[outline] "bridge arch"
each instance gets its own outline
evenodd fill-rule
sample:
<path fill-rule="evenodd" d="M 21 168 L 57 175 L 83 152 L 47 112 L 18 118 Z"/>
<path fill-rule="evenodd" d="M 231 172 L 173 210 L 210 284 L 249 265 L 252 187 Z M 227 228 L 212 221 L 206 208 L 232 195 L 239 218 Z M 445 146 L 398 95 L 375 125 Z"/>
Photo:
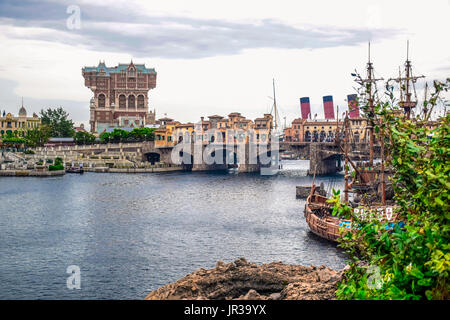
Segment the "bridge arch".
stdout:
<path fill-rule="evenodd" d="M 156 163 L 161 161 L 161 155 L 159 153 L 155 152 L 148 152 L 144 154 L 146 158 L 147 161 L 150 162 L 153 166 Z"/>

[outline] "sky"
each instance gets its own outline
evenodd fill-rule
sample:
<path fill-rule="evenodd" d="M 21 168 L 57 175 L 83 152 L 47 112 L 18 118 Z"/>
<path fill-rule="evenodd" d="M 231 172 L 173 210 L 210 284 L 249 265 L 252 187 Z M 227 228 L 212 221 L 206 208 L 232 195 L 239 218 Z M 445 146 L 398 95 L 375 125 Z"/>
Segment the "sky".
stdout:
<path fill-rule="evenodd" d="M 17 115 L 22 98 L 28 113 L 38 112 L 43 108 L 63 106 L 77 125 L 83 123 L 88 127 L 89 115 L 89 101 L 93 94 L 84 84 L 80 69 L 85 66 L 96 66 L 101 59 L 110 67 L 131 61 L 157 69 L 157 87 L 150 91 L 150 109 L 156 109 L 157 118 L 167 116 L 182 122 L 196 122 L 202 116 L 217 114 L 225 116 L 232 112 L 240 112 L 248 118 L 253 119 L 269 112 L 272 106 L 272 79 L 275 79 L 277 103 L 282 126 L 300 116 L 299 97 L 310 97 L 312 113 L 323 119 L 322 97 L 331 94 L 340 111 L 346 111 L 346 96 L 355 92 L 355 84 L 351 75 L 354 70 L 364 74 L 368 56 L 368 42 L 371 41 L 371 57 L 377 77 L 386 79 L 398 76 L 399 66 L 403 66 L 406 56 L 406 41 L 410 41 L 410 54 L 415 74 L 426 75 L 428 81 L 450 77 L 450 63 L 448 35 L 450 28 L 450 0 L 417 1 L 323 0 L 308 1 L 290 0 L 221 0 L 110 1 L 102 0 L 59 1 L 53 0 L 0 0 L 0 109 Z M 418 89 L 418 98 L 422 100 L 422 93 Z"/>

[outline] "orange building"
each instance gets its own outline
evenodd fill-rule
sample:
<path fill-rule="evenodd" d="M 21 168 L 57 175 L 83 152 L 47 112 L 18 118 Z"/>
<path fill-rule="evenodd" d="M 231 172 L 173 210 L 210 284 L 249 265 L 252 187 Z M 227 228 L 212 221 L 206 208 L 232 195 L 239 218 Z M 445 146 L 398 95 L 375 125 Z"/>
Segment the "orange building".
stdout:
<path fill-rule="evenodd" d="M 161 127 L 155 131 L 155 147 L 171 147 L 180 142 L 187 139 L 190 141 L 199 142 L 205 144 L 226 142 L 227 143 L 248 143 L 250 138 L 249 132 L 253 132 L 253 137 L 252 141 L 256 143 L 267 142 L 270 137 L 273 119 L 271 114 L 265 114 L 263 118 L 258 118 L 254 121 L 247 119 L 238 112 L 228 114 L 228 118 L 218 115 L 209 116 L 207 121 L 203 116 L 198 123 L 192 124 L 193 123 L 182 124 L 170 118 L 163 118 L 158 120 Z"/>

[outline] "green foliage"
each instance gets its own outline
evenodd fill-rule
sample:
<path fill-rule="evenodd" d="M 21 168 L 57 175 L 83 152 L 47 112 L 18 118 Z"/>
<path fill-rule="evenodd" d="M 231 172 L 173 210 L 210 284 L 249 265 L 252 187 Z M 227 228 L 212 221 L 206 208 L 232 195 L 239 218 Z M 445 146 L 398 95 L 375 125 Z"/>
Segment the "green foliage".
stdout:
<path fill-rule="evenodd" d="M 49 171 L 53 171 L 64 170 L 64 165 L 60 164 L 56 165 L 57 164 L 53 165 L 49 165 Z"/>
<path fill-rule="evenodd" d="M 395 201 L 398 206 L 398 215 L 405 224 L 403 228 L 397 226 L 388 230 L 385 225 L 374 219 L 363 221 L 355 220 L 360 227 L 353 232 L 348 232 L 340 239 L 340 246 L 346 249 L 353 259 L 336 293 L 338 299 L 449 299 L 450 284 L 449 280 L 450 264 L 449 237 L 450 223 L 450 156 L 450 115 L 441 118 L 436 128 L 430 129 L 426 118 L 409 120 L 396 116 L 390 103 L 377 105 L 377 114 L 381 119 L 379 127 L 384 136 L 388 157 L 388 163 L 393 171 L 393 183 L 395 194 Z M 374 288 L 370 281 L 373 276 L 369 271 L 369 267 L 376 267 L 379 287 Z M 334 199 L 336 213 L 351 209 Z M 450 82 L 440 85 L 439 90 L 447 90 Z"/>
<path fill-rule="evenodd" d="M 74 139 L 75 143 L 80 145 L 81 144 L 83 145 L 90 144 L 94 143 L 96 138 L 95 135 L 92 134 L 84 131 L 79 131 L 74 135 Z"/>
<path fill-rule="evenodd" d="M 152 128 L 148 128 L 144 127 L 145 128 L 136 128 L 129 132 L 128 139 L 130 141 L 153 141 L 154 139 L 154 134 L 153 132 L 157 129 Z"/>
<path fill-rule="evenodd" d="M 41 119 L 42 125 L 49 127 L 50 131 L 50 137 L 73 137 L 74 133 L 73 124 L 72 120 L 68 119 L 69 114 L 62 108 L 60 106 L 59 108 L 53 109 L 50 108 L 46 110 L 41 110 L 40 115 L 41 113 Z"/>
<path fill-rule="evenodd" d="M 49 171 L 51 171 L 64 170 L 64 166 L 63 159 L 59 157 L 57 157 L 54 159 L 54 163 L 53 165 L 49 165 Z"/>
<path fill-rule="evenodd" d="M 133 142 L 150 141 L 154 141 L 154 131 L 157 130 L 153 128 L 149 128 L 143 127 L 145 128 L 136 128 L 129 132 L 125 130 L 116 128 L 110 133 L 105 132 L 100 134 L 100 142 L 105 143 L 112 142 L 110 143 L 127 142 Z"/>
<path fill-rule="evenodd" d="M 101 143 L 107 143 L 111 141 L 109 141 L 110 137 L 110 133 L 106 132 L 104 132 L 100 134 L 99 137 Z"/>
<path fill-rule="evenodd" d="M 350 219 L 352 214 L 352 209 L 341 202 L 340 190 L 337 190 L 337 191 L 333 189 L 333 197 L 326 201 L 333 204 L 333 208 L 332 215 L 344 218 L 345 219 Z"/>
<path fill-rule="evenodd" d="M 45 125 L 44 125 L 37 128 L 32 128 L 34 129 L 27 130 L 25 137 L 28 146 L 33 147 L 40 147 L 44 145 L 48 140 L 51 134 L 51 131 L 49 127 Z"/>
<path fill-rule="evenodd" d="M 16 137 L 12 136 L 8 136 L 2 139 L 2 141 L 3 144 L 19 145 L 24 144 L 27 142 L 24 138 Z"/>

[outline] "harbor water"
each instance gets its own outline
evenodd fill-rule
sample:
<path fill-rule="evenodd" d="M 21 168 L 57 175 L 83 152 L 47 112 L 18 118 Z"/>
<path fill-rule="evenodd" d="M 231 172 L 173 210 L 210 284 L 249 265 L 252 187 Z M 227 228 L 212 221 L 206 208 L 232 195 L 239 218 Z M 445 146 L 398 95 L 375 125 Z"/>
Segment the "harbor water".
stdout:
<path fill-rule="evenodd" d="M 284 160 L 281 172 L 274 176 L 262 176 L 258 174 L 239 174 L 232 172 L 184 172 L 141 174 L 101 173 L 69 174 L 59 177 L 40 178 L 30 177 L 0 177 L 0 299 L 143 299 L 148 292 L 175 281 L 200 268 L 213 268 L 218 260 L 229 262 L 241 257 L 256 263 L 279 261 L 289 264 L 324 265 L 338 269 L 346 265 L 346 256 L 335 244 L 321 239 L 310 232 L 303 216 L 305 201 L 295 198 L 296 185 L 311 185 L 312 177 L 305 176 L 310 163 L 300 160 Z M 66 281 L 70 274 L 66 273 L 68 267 L 73 265 L 80 267 L 80 289 L 68 289 Z M 331 180 L 336 188 L 343 186 L 343 175 L 330 177 L 316 177 L 317 184 L 324 182 L 326 188 Z"/>

